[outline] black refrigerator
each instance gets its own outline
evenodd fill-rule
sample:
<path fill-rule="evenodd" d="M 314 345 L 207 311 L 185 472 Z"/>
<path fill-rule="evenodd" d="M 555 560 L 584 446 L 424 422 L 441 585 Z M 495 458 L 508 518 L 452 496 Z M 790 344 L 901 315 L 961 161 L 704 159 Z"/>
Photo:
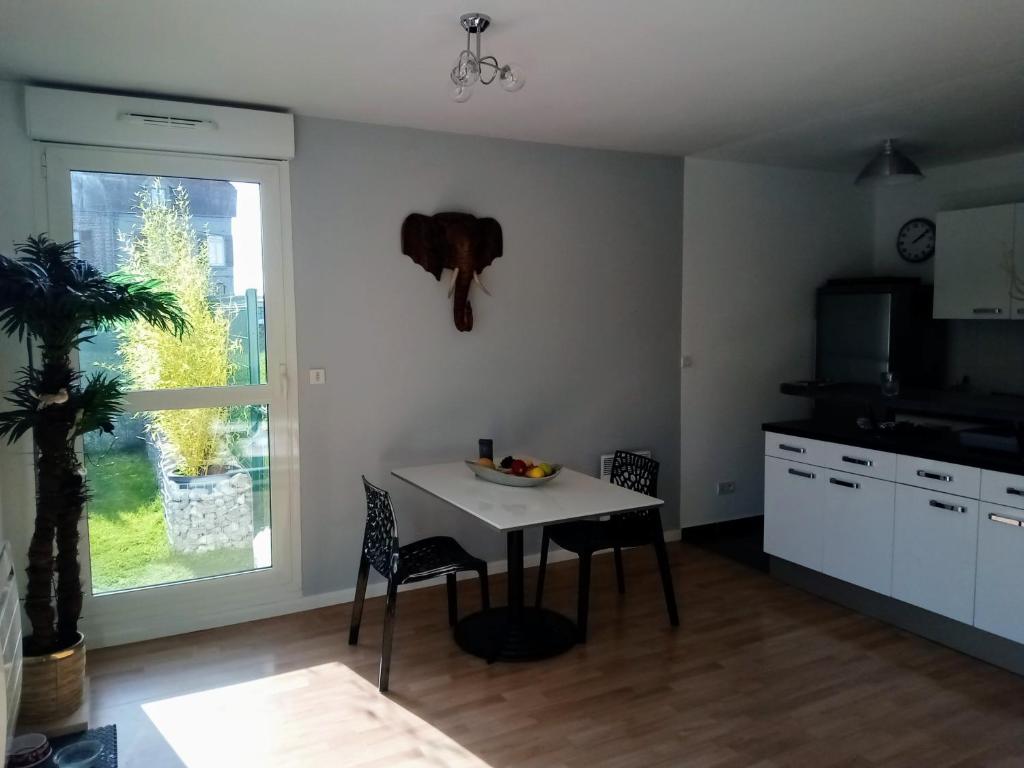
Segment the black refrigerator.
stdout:
<path fill-rule="evenodd" d="M 817 291 L 816 379 L 820 382 L 880 384 L 881 373 L 896 372 L 902 384 L 921 387 L 941 387 L 944 370 L 945 324 L 932 319 L 932 289 L 915 278 L 832 279 Z"/>

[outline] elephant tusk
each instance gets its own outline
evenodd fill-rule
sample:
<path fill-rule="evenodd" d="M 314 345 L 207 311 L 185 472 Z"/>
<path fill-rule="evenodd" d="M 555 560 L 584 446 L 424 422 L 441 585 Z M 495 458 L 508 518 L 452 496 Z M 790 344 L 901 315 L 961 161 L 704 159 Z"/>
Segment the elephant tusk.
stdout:
<path fill-rule="evenodd" d="M 480 277 L 479 273 L 474 273 L 474 280 L 484 293 L 489 296 L 492 296 L 491 292 L 487 288 L 482 281 Z"/>
<path fill-rule="evenodd" d="M 459 272 L 459 268 L 457 267 L 453 270 L 447 297 L 451 299 L 454 293 Z"/>

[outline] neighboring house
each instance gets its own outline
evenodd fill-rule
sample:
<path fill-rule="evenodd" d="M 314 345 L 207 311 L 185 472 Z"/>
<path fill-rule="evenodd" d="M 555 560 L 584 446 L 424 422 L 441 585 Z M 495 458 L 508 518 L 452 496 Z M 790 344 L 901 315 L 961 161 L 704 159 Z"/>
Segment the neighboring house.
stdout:
<path fill-rule="evenodd" d="M 110 173 L 74 173 L 72 177 L 72 194 L 74 202 L 74 239 L 80 243 L 82 255 L 105 272 L 116 271 L 122 256 L 118 234 L 130 233 L 137 222 L 136 208 L 139 179 L 138 175 Z M 198 235 L 207 239 L 212 281 L 216 296 L 232 295 L 233 277 L 232 219 L 236 214 L 237 192 L 230 182 L 220 180 L 163 178 L 160 193 L 167 195 L 182 182 L 187 182 L 191 215 Z"/>

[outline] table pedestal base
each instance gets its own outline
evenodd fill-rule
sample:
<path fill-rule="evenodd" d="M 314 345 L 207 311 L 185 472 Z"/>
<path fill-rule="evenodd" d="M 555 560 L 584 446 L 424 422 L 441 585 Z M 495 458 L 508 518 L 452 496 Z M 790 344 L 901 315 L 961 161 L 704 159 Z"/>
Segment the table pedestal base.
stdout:
<path fill-rule="evenodd" d="M 577 642 L 577 627 L 571 620 L 553 611 L 528 607 L 520 608 L 521 614 L 513 620 L 510 610 L 505 607 L 498 607 L 467 616 L 457 624 L 454 634 L 456 643 L 465 651 L 488 661 L 532 661 L 548 658 L 568 651 Z"/>

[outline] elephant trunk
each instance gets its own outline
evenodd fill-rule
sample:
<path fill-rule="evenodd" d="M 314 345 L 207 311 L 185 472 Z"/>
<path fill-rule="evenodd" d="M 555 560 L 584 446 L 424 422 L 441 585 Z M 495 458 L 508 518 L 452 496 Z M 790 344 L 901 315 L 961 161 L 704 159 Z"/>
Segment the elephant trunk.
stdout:
<path fill-rule="evenodd" d="M 467 269 L 460 269 L 456 280 L 453 305 L 455 325 L 460 332 L 467 332 L 472 330 L 473 324 L 472 308 L 469 299 L 469 291 L 473 279 L 474 271 L 471 267 Z"/>

